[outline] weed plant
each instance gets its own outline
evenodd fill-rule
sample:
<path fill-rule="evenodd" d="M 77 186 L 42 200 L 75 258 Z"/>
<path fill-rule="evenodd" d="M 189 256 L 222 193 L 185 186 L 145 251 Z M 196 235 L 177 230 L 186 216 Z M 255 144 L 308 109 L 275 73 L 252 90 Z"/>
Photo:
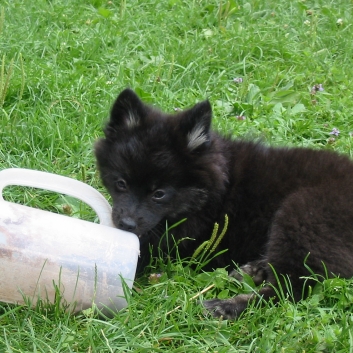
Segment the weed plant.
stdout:
<path fill-rule="evenodd" d="M 126 86 L 132 87 L 146 101 L 170 111 L 182 109 L 208 97 L 211 101 L 215 115 L 214 128 L 229 134 L 260 139 L 271 145 L 304 146 L 320 149 L 331 149 L 352 156 L 353 110 L 352 89 L 353 65 L 353 3 L 346 0 L 209 0 L 121 1 L 91 0 L 0 0 L 0 168 L 19 167 L 53 172 L 86 182 L 106 194 L 99 180 L 92 151 L 93 142 L 102 135 L 102 127 L 114 98 Z M 91 309 L 72 317 L 60 305 L 60 294 L 54 306 L 41 302 L 35 307 L 0 304 L 0 352 L 7 352 L 335 352 L 353 352 L 353 280 L 320 278 L 308 298 L 295 305 L 284 298 L 276 306 L 271 303 L 250 307 L 237 322 L 215 320 L 204 311 L 200 301 L 217 296 L 223 298 L 255 289 L 250 277 L 242 283 L 227 278 L 227 268 L 203 273 L 201 262 L 197 272 L 183 258 L 168 262 L 168 271 L 162 273 L 139 279 L 128 298 L 129 306 L 110 319 L 97 316 Z M 70 197 L 28 188 L 12 187 L 3 191 L 6 199 L 94 221 L 96 216 L 89 208 Z"/>

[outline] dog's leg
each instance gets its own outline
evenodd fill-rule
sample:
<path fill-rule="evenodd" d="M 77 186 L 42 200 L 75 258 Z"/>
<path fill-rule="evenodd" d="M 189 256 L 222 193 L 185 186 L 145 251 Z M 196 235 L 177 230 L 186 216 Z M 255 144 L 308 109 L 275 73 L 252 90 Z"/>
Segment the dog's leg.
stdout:
<path fill-rule="evenodd" d="M 232 298 L 224 300 L 216 299 L 209 300 L 204 302 L 205 308 L 212 312 L 215 317 L 222 317 L 225 319 L 233 319 L 239 316 L 246 308 L 249 302 L 255 300 L 259 299 L 261 295 L 267 299 L 275 295 L 275 294 L 270 287 L 266 287 L 259 291 L 259 295 L 253 294 L 242 294 Z M 234 270 L 228 275 L 240 281 L 243 281 L 243 273 L 251 276 L 256 286 L 259 285 L 267 278 L 266 265 L 266 261 L 262 259 L 260 260 L 250 262 L 240 267 L 239 270 Z"/>
<path fill-rule="evenodd" d="M 262 299 L 267 300 L 271 298 L 276 298 L 276 293 L 273 287 L 266 286 L 257 293 L 249 294 L 241 294 L 229 299 L 222 300 L 220 299 L 215 299 L 204 301 L 203 303 L 206 309 L 210 311 L 214 317 L 221 317 L 224 319 L 235 319 L 239 317 L 242 312 L 246 309 L 250 302 L 262 300 Z"/>
<path fill-rule="evenodd" d="M 246 274 L 253 278 L 255 285 L 259 285 L 264 282 L 267 278 L 266 265 L 266 260 L 262 259 L 258 260 L 250 262 L 240 267 L 239 270 L 233 270 L 229 275 L 229 276 L 234 278 L 241 282 L 243 279 L 243 274 Z"/>

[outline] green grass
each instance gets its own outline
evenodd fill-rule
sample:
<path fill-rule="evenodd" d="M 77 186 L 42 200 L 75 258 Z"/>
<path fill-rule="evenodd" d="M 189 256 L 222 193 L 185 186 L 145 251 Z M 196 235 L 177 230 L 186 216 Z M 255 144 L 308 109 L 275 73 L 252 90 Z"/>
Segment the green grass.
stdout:
<path fill-rule="evenodd" d="M 291 145 L 334 150 L 352 156 L 353 148 L 352 22 L 353 4 L 345 0 L 260 1 L 208 0 L 125 1 L 81 0 L 2 0 L 0 12 L 0 168 L 19 167 L 48 171 L 82 180 L 106 194 L 99 180 L 92 151 L 94 141 L 100 136 L 112 101 L 123 88 L 129 86 L 135 89 L 143 99 L 168 111 L 189 106 L 207 97 L 211 100 L 215 114 L 214 128 L 238 136 L 261 138 L 272 145 Z M 190 272 L 185 263 L 178 262 L 172 265 L 172 276 L 164 276 L 155 283 L 142 281 L 129 299 L 129 307 L 110 319 L 101 319 L 88 312 L 73 317 L 54 306 L 32 308 L 0 304 L 0 352 L 312 352 L 353 352 L 353 281 L 338 279 L 324 281 L 307 300 L 294 304 L 283 300 L 277 307 L 270 303 L 262 307 L 250 309 L 236 322 L 218 321 L 205 314 L 198 300 L 216 296 L 225 297 L 251 288 L 251 284 L 228 283 L 224 269 L 208 274 Z M 72 204 L 74 214 L 93 220 L 93 213 L 61 195 L 22 188 L 8 188 L 5 192 L 7 198 L 35 206 L 62 212 L 66 203 Z M 217 285 L 194 300 L 188 300 L 213 283 Z M 324 91 L 310 94 L 314 84 L 323 84 Z M 340 130 L 339 136 L 329 135 L 334 127 Z M 235 83 L 233 78 L 243 78 L 243 83 Z M 245 116 L 246 120 L 239 120 L 236 116 Z"/>

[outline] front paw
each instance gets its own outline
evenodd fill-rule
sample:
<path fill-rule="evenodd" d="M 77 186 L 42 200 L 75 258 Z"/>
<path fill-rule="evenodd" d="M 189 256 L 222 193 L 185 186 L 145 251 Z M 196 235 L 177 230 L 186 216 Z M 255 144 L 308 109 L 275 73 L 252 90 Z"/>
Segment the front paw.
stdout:
<path fill-rule="evenodd" d="M 219 299 L 213 299 L 204 301 L 203 303 L 206 309 L 211 312 L 213 316 L 218 318 L 222 317 L 224 319 L 234 319 L 238 318 L 241 314 L 247 307 L 248 303 L 252 296 L 247 294 L 243 294 L 232 298 L 223 300 Z"/>

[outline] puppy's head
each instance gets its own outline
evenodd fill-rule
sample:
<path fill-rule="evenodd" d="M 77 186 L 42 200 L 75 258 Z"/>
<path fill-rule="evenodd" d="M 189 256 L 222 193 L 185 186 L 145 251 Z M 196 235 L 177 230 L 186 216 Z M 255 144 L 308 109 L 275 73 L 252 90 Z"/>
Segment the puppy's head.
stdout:
<path fill-rule="evenodd" d="M 98 166 L 103 183 L 113 198 L 113 221 L 117 228 L 133 232 L 143 239 L 143 235 L 154 228 L 162 222 L 167 220 L 174 222 L 202 209 L 208 200 L 210 191 L 224 184 L 215 161 L 219 158 L 215 155 L 210 128 L 212 112 L 208 101 L 204 101 L 185 111 L 172 115 L 165 114 L 143 103 L 132 90 L 126 89 L 118 96 L 111 110 L 110 118 L 104 130 L 105 138 L 96 142 L 95 151 Z"/>

